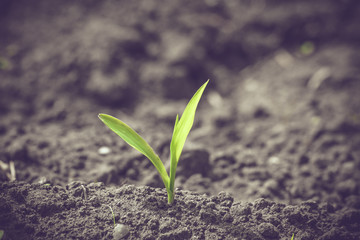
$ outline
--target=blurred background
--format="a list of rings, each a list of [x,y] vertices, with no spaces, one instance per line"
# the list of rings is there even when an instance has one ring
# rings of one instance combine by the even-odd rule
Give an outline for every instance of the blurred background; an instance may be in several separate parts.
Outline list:
[[[45,182],[64,185],[73,180],[98,181],[116,185],[128,183],[161,187],[161,181],[150,162],[127,146],[123,141],[108,130],[97,118],[98,113],[108,113],[128,123],[142,135],[159,154],[164,162],[168,161],[168,147],[176,114],[181,114],[191,96],[209,78],[210,82],[199,107],[194,126],[179,166],[177,185],[185,189],[214,194],[223,190],[231,192],[237,199],[250,199],[262,197],[286,201],[313,199],[322,200],[345,201],[350,196],[359,196],[358,174],[360,170],[358,149],[360,126],[359,76],[360,2],[355,0],[284,1],[280,0],[231,0],[177,1],[165,2],[154,0],[132,1],[0,0],[0,158],[2,162],[1,181],[8,181],[10,161],[15,163],[16,179],[31,182]]]

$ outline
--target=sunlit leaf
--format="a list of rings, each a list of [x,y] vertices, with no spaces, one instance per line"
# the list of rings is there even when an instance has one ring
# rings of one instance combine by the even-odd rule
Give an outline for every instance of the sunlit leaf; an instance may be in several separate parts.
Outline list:
[[[209,80],[203,84],[194,95],[189,102],[184,111],[179,121],[178,119],[178,115],[175,123],[173,135],[171,143],[171,154],[173,154],[177,162],[178,162],[179,159],[186,140],[189,133],[193,125],[196,109],[197,107],[204,90],[207,85],[209,81]]]
[[[172,138],[170,146],[170,178],[163,164],[159,157],[145,140],[129,126],[120,120],[107,114],[99,114],[99,118],[113,131],[131,146],[143,154],[151,161],[158,171],[163,181],[168,193],[168,203],[171,204],[174,199],[174,189],[175,175],[178,162],[187,137],[193,125],[196,109],[205,88],[209,81],[209,80],[201,86],[191,99],[185,109],[180,119],[178,114],[176,117],[175,124]]]
[[[174,185],[177,165],[181,155],[185,142],[190,131],[193,125],[196,109],[204,90],[207,85],[209,80],[203,84],[193,96],[187,105],[179,121],[178,115],[176,118],[172,139],[170,146],[170,192],[174,192]]]
[[[166,185],[168,181],[168,176],[164,166],[159,157],[145,140],[135,131],[129,126],[120,120],[116,118],[106,114],[99,114],[99,117],[104,123],[106,125],[126,142],[131,146],[140,152],[148,158],[153,164],[159,172],[163,180],[166,180]]]

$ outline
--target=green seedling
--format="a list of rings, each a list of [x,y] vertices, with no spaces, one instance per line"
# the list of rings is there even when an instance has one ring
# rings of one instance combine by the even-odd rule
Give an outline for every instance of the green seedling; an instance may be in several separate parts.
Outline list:
[[[99,117],[103,122],[106,125],[126,142],[131,146],[140,152],[148,158],[156,168],[160,175],[167,191],[169,204],[173,203],[174,199],[174,186],[176,170],[186,139],[192,127],[194,121],[196,109],[205,88],[209,81],[208,79],[197,91],[193,96],[187,105],[180,119],[178,114],[176,117],[172,138],[170,145],[170,174],[168,174],[163,163],[159,157],[145,140],[129,126],[120,120],[107,114],[99,114]]]
[[[0,230],[0,240],[2,239],[4,234],[4,230]]]
[[[114,227],[116,226],[115,215],[111,206],[109,204],[108,206],[110,209],[112,214]]]
[[[292,240],[294,240],[294,232],[291,239]]]

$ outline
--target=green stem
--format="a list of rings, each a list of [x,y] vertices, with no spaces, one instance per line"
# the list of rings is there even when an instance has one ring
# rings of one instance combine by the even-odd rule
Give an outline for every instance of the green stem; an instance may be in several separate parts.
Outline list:
[[[174,200],[174,196],[173,192],[169,191],[168,192],[168,204],[172,204]]]
[[[177,164],[176,158],[175,158],[174,154],[171,154],[170,159],[170,171],[169,184],[168,199],[168,203],[171,204],[173,203],[174,197],[175,179]]]

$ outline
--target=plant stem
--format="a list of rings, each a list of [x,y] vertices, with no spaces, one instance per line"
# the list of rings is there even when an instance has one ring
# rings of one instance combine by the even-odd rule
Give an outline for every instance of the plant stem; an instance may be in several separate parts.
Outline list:
[[[174,200],[174,195],[173,191],[168,191],[168,204],[172,204]]]
[[[177,164],[177,162],[173,154],[171,154],[170,159],[170,175],[169,184],[168,199],[168,203],[171,204],[172,204],[174,199],[175,183],[175,179]]]

